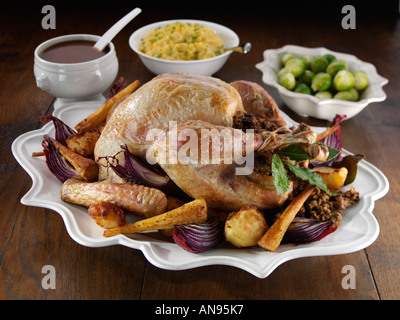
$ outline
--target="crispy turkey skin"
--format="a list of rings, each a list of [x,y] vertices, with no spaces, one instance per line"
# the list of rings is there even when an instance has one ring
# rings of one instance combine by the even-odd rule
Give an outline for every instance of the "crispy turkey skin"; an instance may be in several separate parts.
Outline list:
[[[121,145],[126,145],[130,152],[145,159],[149,150],[160,153],[167,145],[166,141],[161,146],[162,137],[175,126],[178,130],[184,127],[195,130],[201,138],[201,129],[213,130],[234,129],[236,116],[254,112],[257,117],[261,117],[273,127],[274,131],[265,130],[259,134],[255,133],[253,147],[246,151],[248,156],[252,156],[260,148],[272,150],[287,143],[313,143],[315,134],[309,130],[299,133],[293,132],[289,129],[272,97],[260,86],[254,83],[242,81],[233,82],[231,85],[219,79],[200,75],[172,73],[157,76],[116,106],[109,117],[95,148],[95,158],[100,160],[99,180],[122,182],[120,178],[104,166],[104,157],[116,155],[121,149]],[[198,164],[178,162],[174,164],[162,162],[156,156],[156,161],[182,190],[193,198],[206,200],[208,206],[229,210],[238,210],[244,206],[255,205],[261,209],[266,209],[280,206],[288,197],[292,191],[292,186],[285,194],[277,194],[271,175],[253,171],[246,175],[237,175],[235,171],[237,164],[232,162]],[[118,157],[119,164],[124,165],[121,153]],[[158,134],[150,135],[156,128]],[[205,145],[206,148],[212,149],[212,145]],[[182,146],[178,144],[172,147]]]

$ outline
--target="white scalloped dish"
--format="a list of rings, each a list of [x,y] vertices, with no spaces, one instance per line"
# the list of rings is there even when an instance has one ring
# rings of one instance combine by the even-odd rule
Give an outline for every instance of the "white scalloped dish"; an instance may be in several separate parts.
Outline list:
[[[365,62],[350,54],[336,52],[325,48],[309,48],[292,45],[287,45],[278,49],[269,49],[264,51],[264,60],[255,66],[263,73],[262,79],[264,83],[277,89],[280,96],[287,106],[299,115],[308,117],[309,116],[320,119],[332,121],[336,114],[346,115],[348,119],[352,118],[364,109],[368,105],[374,102],[385,101],[386,95],[382,87],[388,83],[388,80],[378,74],[375,66],[370,63]],[[348,67],[350,71],[362,70],[367,73],[369,80],[369,85],[362,94],[359,101],[355,102],[333,99],[328,99],[322,100],[310,95],[291,91],[278,84],[277,77],[277,73],[282,66],[281,58],[284,53],[293,53],[299,56],[310,55],[315,56],[329,54],[335,55],[337,59],[341,59],[347,62]]]
[[[255,247],[244,249],[238,249],[228,244],[222,244],[216,248],[206,252],[198,254],[187,252],[171,241],[167,241],[156,232],[135,234],[127,236],[119,235],[109,238],[103,237],[103,230],[88,216],[86,208],[63,202],[60,197],[61,182],[50,173],[43,157],[32,157],[32,152],[42,151],[41,143],[45,134],[54,137],[54,127],[52,123],[48,123],[40,129],[28,132],[18,137],[12,144],[12,151],[15,158],[32,179],[31,189],[22,197],[21,203],[25,205],[48,208],[58,212],[62,217],[69,235],[79,244],[90,247],[102,247],[112,245],[121,245],[135,249],[141,250],[150,263],[160,268],[171,270],[180,270],[209,265],[225,265],[240,268],[260,278],[265,278],[276,268],[281,264],[289,260],[302,257],[344,254],[360,250],[372,244],[379,235],[379,226],[372,212],[376,200],[384,196],[389,191],[389,184],[387,178],[376,167],[364,160],[359,163],[358,177],[353,185],[360,193],[360,203],[344,211],[341,226],[333,233],[314,243],[298,245],[281,245],[276,252],[268,252],[261,248]],[[55,111],[54,115],[72,127],[87,115],[94,111],[100,105],[92,102],[87,102],[66,105]],[[296,124],[292,120],[284,114],[288,124]],[[323,128],[314,128],[318,132]]]

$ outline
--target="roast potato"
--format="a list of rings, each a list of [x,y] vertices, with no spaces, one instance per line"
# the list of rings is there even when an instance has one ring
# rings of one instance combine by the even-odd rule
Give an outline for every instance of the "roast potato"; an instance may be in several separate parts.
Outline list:
[[[128,224],[125,213],[123,209],[114,204],[105,201],[101,201],[93,204],[89,206],[88,212],[89,216],[91,216],[100,227],[107,229],[124,226]]]
[[[336,190],[340,188],[344,185],[348,172],[347,168],[345,167],[338,168],[328,167],[317,167],[311,170],[319,175],[320,175],[330,190]]]
[[[238,248],[243,247],[248,247],[257,245],[258,241],[265,233],[269,229],[263,214],[254,206],[249,206],[251,207],[244,208],[236,212],[231,213],[228,217],[225,223],[224,231],[225,239],[230,243]]]

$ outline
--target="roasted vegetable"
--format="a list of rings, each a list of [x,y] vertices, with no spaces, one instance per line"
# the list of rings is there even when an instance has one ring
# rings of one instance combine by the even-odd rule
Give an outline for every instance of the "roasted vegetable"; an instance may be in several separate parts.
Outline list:
[[[354,155],[349,155],[345,156],[342,160],[333,162],[331,166],[335,168],[346,167],[348,171],[348,172],[344,185],[347,185],[352,183],[355,179],[357,174],[358,168],[358,162],[365,158],[365,156],[361,154],[358,154]]]
[[[312,171],[318,174],[324,180],[327,187],[331,190],[336,190],[343,186],[347,177],[348,171],[346,167],[337,168],[327,167],[317,167],[313,169],[312,170]]]
[[[76,178],[80,176],[79,174],[73,167],[62,155],[57,149],[54,144],[51,138],[45,135],[43,142],[42,140],[43,152],[46,159],[46,163],[48,168],[50,172],[62,182],[63,182],[71,178]],[[41,156],[41,153],[36,153],[32,156]]]
[[[109,112],[116,103],[121,99],[132,93],[139,85],[141,83],[137,80],[132,83],[117,93],[111,98],[107,100],[107,101],[91,114],[84,119],[75,126],[75,129],[79,132],[81,132],[96,128],[102,123],[106,121]]]
[[[169,195],[167,195],[167,207],[166,211],[170,211],[179,207],[183,206],[185,203],[185,202],[179,199]],[[164,229],[160,229],[159,232],[163,235],[167,237],[171,237],[174,230],[174,227],[170,227],[172,228]]]
[[[64,145],[66,145],[67,138],[72,135],[75,134],[75,131],[62,121],[52,115],[47,115],[40,120],[44,123],[45,123],[51,120],[53,122],[55,130],[55,139],[59,142]]]
[[[111,168],[117,175],[128,182],[135,184],[139,184],[147,186],[152,187],[158,188],[166,186],[170,179],[162,170],[158,170],[130,152],[127,145],[122,145],[121,147],[122,151],[119,152],[113,156],[108,157],[104,158],[107,162],[107,166]],[[124,155],[124,166],[120,165],[116,156],[122,152]],[[103,158],[99,158],[98,160]]]
[[[274,252],[279,246],[287,229],[288,229],[294,218],[304,203],[314,190],[314,186],[310,186],[301,193],[295,198],[292,201],[286,208],[284,211],[261,238],[258,242],[258,245],[265,249],[265,250]]]
[[[85,157],[93,157],[95,145],[100,136],[100,131],[101,130],[97,129],[90,130],[70,135],[67,139],[66,143],[69,149]]]
[[[296,243],[294,244],[308,243],[320,240],[337,229],[337,226],[334,225],[332,221],[321,221],[313,219],[301,217],[295,217],[291,224],[289,226],[283,238],[282,243]]]
[[[200,253],[214,248],[220,243],[223,238],[223,230],[221,221],[218,219],[213,219],[203,223],[196,223],[181,225],[176,225],[172,234],[174,241],[181,247],[186,250],[190,252],[196,253]]]
[[[250,206],[252,207],[245,208],[233,213],[231,213],[225,223],[224,231],[225,239],[232,244],[237,247],[244,247],[255,246],[268,229],[268,226],[263,214],[254,206]]]
[[[114,204],[105,201],[101,201],[93,204],[89,207],[88,212],[89,216],[93,218],[98,225],[103,228],[108,229],[123,226],[128,224],[125,213],[122,208]]]
[[[72,177],[76,177],[75,171],[79,176],[88,181],[92,181],[98,178],[98,166],[96,162],[92,160],[82,156],[74,152],[56,140],[46,135],[44,137],[43,146],[45,151],[46,157],[47,162],[50,170],[58,176],[63,183],[67,179]],[[55,150],[57,150],[58,157],[62,156],[66,161],[63,169],[59,164],[63,161],[61,160],[55,161],[51,160],[54,156]],[[72,165],[74,170],[70,169],[71,173],[68,175],[64,175],[60,173],[67,168],[67,165]]]
[[[203,199],[198,199],[185,204],[180,207],[153,217],[141,220],[137,222],[121,227],[104,230],[104,237],[110,237],[119,234],[125,234],[156,230],[172,228],[176,225],[195,223],[204,223],[207,219],[207,208],[206,203]]]

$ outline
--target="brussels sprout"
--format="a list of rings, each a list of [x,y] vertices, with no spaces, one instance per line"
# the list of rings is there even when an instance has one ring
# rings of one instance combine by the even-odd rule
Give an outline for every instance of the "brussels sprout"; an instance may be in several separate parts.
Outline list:
[[[335,89],[339,91],[343,91],[348,90],[354,87],[354,78],[352,73],[347,70],[340,70],[335,76],[333,81]]]
[[[369,81],[368,77],[364,71],[358,70],[359,71],[355,71],[353,75],[354,76],[355,88],[355,89],[359,90],[363,90],[369,85]]]
[[[326,54],[322,57],[325,57],[327,60],[329,64],[333,62],[335,59],[336,61],[336,57],[334,55],[330,54]]]
[[[311,87],[314,91],[325,91],[329,89],[331,85],[332,81],[332,78],[330,74],[324,72],[320,72],[313,77]]]
[[[315,75],[311,70],[305,70],[303,74],[300,79],[302,79],[300,80],[308,85],[311,85],[312,81],[312,80]]]
[[[347,69],[347,65],[345,61],[341,60],[335,60],[329,64],[326,70],[326,72],[330,74],[333,78],[336,74],[336,73],[340,71],[341,70],[345,70]]]
[[[291,72],[287,72],[287,73],[282,74],[278,79],[279,84],[289,90],[293,90],[296,84],[296,80],[294,76]]]
[[[277,75],[278,79],[284,74],[286,73],[290,73],[290,72],[289,68],[283,67],[285,68],[280,69]]]
[[[359,97],[358,91],[354,88],[351,88],[351,89],[339,92],[334,95],[334,99],[337,99],[351,101],[358,101]]]
[[[296,92],[306,94],[310,94],[311,96],[312,92],[309,86],[305,83],[300,83],[298,84],[297,84],[294,90]]]
[[[313,56],[309,55],[306,55],[301,57],[305,62],[306,64],[306,68],[308,69],[311,69],[311,63],[313,59]]]
[[[316,74],[320,72],[325,72],[328,65],[329,64],[327,59],[325,57],[321,56],[315,56],[312,61],[311,64],[311,70]]]
[[[315,94],[315,97],[322,100],[327,99],[332,99],[332,93],[328,91],[320,91]]]
[[[285,67],[288,68],[295,77],[298,77],[302,75],[306,68],[306,64],[304,60],[300,58],[291,58],[286,62]]]
[[[284,66],[288,60],[292,58],[297,58],[297,55],[293,53],[284,53],[281,59],[282,62]]]

